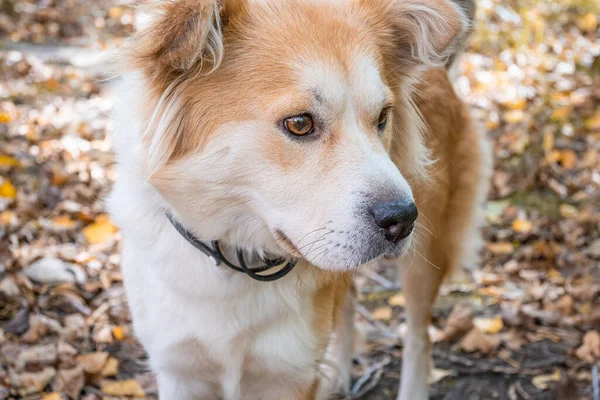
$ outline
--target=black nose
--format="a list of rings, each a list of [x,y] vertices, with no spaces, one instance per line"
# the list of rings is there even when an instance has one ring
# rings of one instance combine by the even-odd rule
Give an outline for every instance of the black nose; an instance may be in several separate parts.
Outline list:
[[[376,223],[379,227],[383,228],[386,240],[395,243],[407,237],[412,231],[414,227],[414,223],[418,216],[418,211],[416,206],[412,200],[399,200],[395,201],[378,203],[371,208],[371,212]]]

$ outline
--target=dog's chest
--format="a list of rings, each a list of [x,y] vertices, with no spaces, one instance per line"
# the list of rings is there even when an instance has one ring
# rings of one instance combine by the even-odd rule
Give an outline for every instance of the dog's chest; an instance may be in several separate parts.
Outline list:
[[[194,299],[185,294],[186,290],[177,290],[158,279],[152,279],[147,275],[141,275],[125,268],[128,293],[131,301],[137,333],[150,354],[153,369],[159,372],[163,371],[182,380],[202,385],[211,393],[220,393],[223,399],[257,399],[286,398],[288,390],[305,388],[311,385],[316,375],[316,367],[320,354],[319,342],[313,326],[314,314],[311,296],[299,296],[291,290],[297,286],[294,279],[291,287],[275,289],[273,285],[255,287],[249,291],[241,290],[233,291],[230,297]],[[155,294],[151,297],[141,295],[146,287],[155,287]],[[177,279],[179,283],[194,281],[193,279]],[[159,303],[156,299],[168,299]]]

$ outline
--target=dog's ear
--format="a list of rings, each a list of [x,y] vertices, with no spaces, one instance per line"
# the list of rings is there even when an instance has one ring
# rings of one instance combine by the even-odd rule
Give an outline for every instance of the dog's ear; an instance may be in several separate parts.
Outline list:
[[[474,5],[473,0],[379,0],[374,3],[379,3],[379,23],[386,27],[384,38],[388,45],[392,46],[396,65],[412,68],[422,65],[427,66],[442,66],[465,46],[466,40],[471,29],[474,11]],[[363,6],[373,7],[373,2],[368,0],[363,0]]]
[[[188,71],[199,63],[205,68],[215,69],[221,61],[223,56],[223,44],[222,29],[233,15],[241,12],[245,6],[245,0],[166,0],[153,3],[150,10],[151,22],[143,29],[133,36],[126,49],[127,62],[133,63],[128,66],[161,69],[165,72],[169,71],[179,73]]]

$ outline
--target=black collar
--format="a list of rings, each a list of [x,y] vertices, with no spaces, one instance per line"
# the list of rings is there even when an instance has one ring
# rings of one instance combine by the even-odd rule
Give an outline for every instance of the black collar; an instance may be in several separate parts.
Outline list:
[[[211,258],[217,266],[222,263],[233,270],[239,272],[244,273],[256,280],[265,282],[279,279],[285,276],[293,269],[296,264],[296,260],[281,258],[262,260],[265,265],[252,268],[248,267],[244,259],[244,254],[242,249],[237,250],[238,261],[240,266],[237,266],[228,261],[220,249],[218,241],[211,241],[212,247],[201,241],[188,231],[183,226],[171,213],[167,211],[166,216],[175,228],[188,242]],[[287,264],[278,271],[274,273],[266,275],[259,275],[257,274],[279,266],[285,263]]]

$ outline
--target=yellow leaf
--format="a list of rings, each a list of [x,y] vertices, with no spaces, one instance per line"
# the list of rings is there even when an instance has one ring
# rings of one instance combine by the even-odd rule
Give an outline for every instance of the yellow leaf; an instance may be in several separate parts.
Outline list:
[[[567,120],[571,113],[571,107],[569,106],[563,106],[565,107],[561,107],[554,109],[551,116],[551,120],[555,122],[559,122]]]
[[[524,99],[515,99],[517,100],[512,100],[508,101],[504,104],[508,109],[513,110],[524,110],[526,107],[526,100]]]
[[[119,361],[116,358],[110,357],[107,361],[100,374],[104,377],[115,376],[118,374]]]
[[[509,242],[497,242],[491,243],[491,242],[486,244],[486,248],[491,252],[498,255],[503,254],[512,254],[513,250],[513,244]]]
[[[48,90],[52,91],[56,91],[59,87],[59,83],[55,78],[51,77],[45,84]]]
[[[93,244],[97,244],[102,243],[110,239],[117,231],[117,229],[110,221],[107,216],[99,216],[94,223],[89,225],[83,229],[83,234],[89,243]]]
[[[0,213],[0,225],[9,225],[13,221],[15,217],[15,213],[11,211],[5,211]]]
[[[538,389],[542,391],[548,389],[549,383],[554,382],[559,382],[561,379],[561,374],[559,369],[555,369],[554,373],[546,375],[541,375],[535,376],[532,380],[532,384]]]
[[[565,150],[560,153],[560,162],[562,167],[566,169],[571,169],[576,166],[577,162],[577,156],[575,152],[571,150]]]
[[[123,327],[119,326],[115,326],[112,332],[115,339],[120,341],[124,339],[125,335],[125,331]]]
[[[20,165],[20,161],[15,158],[8,156],[4,155],[0,155],[0,167],[12,167]]]
[[[553,149],[554,145],[554,137],[553,133],[549,130],[548,130],[544,132],[543,141],[543,148],[546,153],[550,152]]]
[[[63,400],[63,399],[60,393],[56,392],[52,392],[52,393],[43,394],[41,398],[41,400]]]
[[[0,124],[7,124],[11,121],[11,117],[10,116],[6,111],[2,111],[1,113],[0,111]]]
[[[521,110],[513,110],[506,112],[504,115],[504,120],[509,123],[517,123],[523,121],[525,115],[523,111]]]
[[[593,32],[597,29],[598,25],[598,19],[597,15],[593,12],[591,12],[577,20],[577,25],[581,31],[586,32]]]
[[[600,111],[597,111],[593,116],[585,120],[584,125],[587,129],[594,130],[600,130]]]
[[[392,310],[390,307],[384,306],[385,307],[380,307],[374,310],[372,313],[373,318],[377,320],[390,320],[392,316]]]
[[[548,280],[556,284],[562,284],[564,283],[564,279],[561,273],[557,270],[553,268],[552,268],[547,272],[546,276],[547,280]]]
[[[136,380],[132,379],[131,380],[119,381],[102,381],[101,388],[102,392],[108,395],[113,396],[131,396],[140,398],[141,397],[145,397],[145,393],[139,383]]]
[[[577,208],[571,205],[567,204],[561,204],[559,207],[559,211],[561,216],[565,218],[569,218],[576,217],[579,213]]]
[[[532,230],[532,225],[530,221],[520,219],[516,219],[515,221],[514,219],[512,226],[514,231],[520,233],[528,233]]]
[[[496,316],[493,318],[474,318],[473,323],[481,332],[490,334],[494,334],[502,330],[504,326],[502,318],[500,316]]]
[[[118,7],[113,7],[109,9],[109,17],[113,18],[117,18],[121,16],[122,14],[122,8]]]
[[[64,215],[56,217],[52,220],[54,226],[66,229],[70,229],[75,227],[76,226],[76,222],[70,218],[71,217],[67,215]]]
[[[17,193],[15,188],[10,181],[10,180],[6,179],[0,186],[0,197],[8,198],[13,200],[16,196],[16,192]]]
[[[388,303],[391,306],[399,306],[404,307],[406,303],[406,301],[405,296],[401,293],[399,293],[389,298]]]

